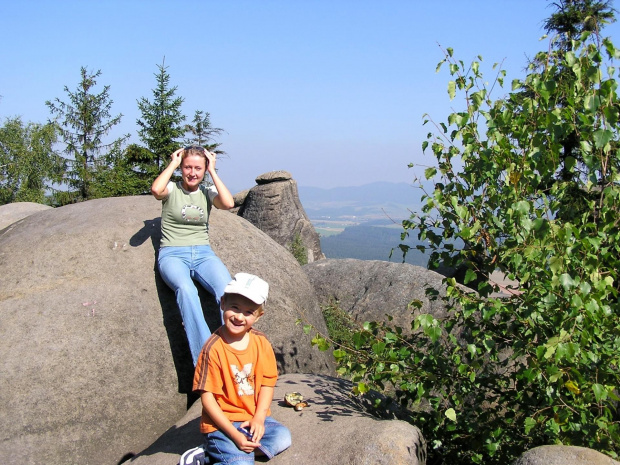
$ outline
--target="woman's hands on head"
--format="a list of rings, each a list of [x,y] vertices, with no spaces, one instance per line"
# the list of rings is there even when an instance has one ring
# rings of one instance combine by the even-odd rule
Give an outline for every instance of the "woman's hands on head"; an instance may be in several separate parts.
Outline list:
[[[206,149],[204,149],[205,154],[207,158],[207,172],[211,175],[215,172],[216,156],[216,154]]]
[[[171,156],[171,162],[175,167],[179,167],[182,163],[183,155],[184,148],[180,148],[173,152]]]

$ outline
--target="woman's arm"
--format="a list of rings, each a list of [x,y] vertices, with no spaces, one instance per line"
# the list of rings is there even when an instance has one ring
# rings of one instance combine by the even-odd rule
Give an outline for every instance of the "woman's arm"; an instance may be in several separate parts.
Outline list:
[[[169,164],[155,180],[151,187],[151,192],[159,201],[168,195],[167,187],[174,172],[180,165],[182,161],[182,153],[184,149],[182,148],[175,151],[171,156],[171,160]]]
[[[214,198],[213,203],[217,209],[229,210],[234,207],[234,201],[233,196],[220,178],[215,169],[216,159],[216,154],[205,150],[209,162],[207,168],[207,170],[213,181],[214,185],[218,192],[218,195]]]

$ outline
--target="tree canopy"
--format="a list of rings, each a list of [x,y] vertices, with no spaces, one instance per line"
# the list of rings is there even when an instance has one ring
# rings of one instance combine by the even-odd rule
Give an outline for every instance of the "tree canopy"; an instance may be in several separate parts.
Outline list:
[[[339,370],[357,382],[356,392],[383,389],[400,402],[412,423],[420,427],[429,445],[428,464],[508,464],[529,448],[546,444],[563,444],[590,447],[617,458],[620,447],[618,406],[620,379],[620,275],[620,159],[618,154],[620,105],[617,93],[617,61],[620,51],[591,24],[590,13],[562,41],[552,34],[550,47],[530,61],[525,78],[506,81],[506,71],[494,65],[492,79],[485,79],[481,57],[468,64],[457,59],[449,47],[437,70],[449,70],[448,93],[451,99],[462,98],[464,108],[450,113],[445,122],[437,122],[427,116],[424,123],[432,127],[422,148],[434,160],[424,168],[424,177],[434,182],[434,189],[422,194],[423,209],[404,222],[403,239],[411,233],[426,244],[416,246],[430,253],[429,268],[442,267],[462,272],[460,284],[455,277],[446,278],[447,292],[443,299],[450,316],[443,321],[417,311],[408,332],[387,322],[369,322],[358,328],[347,342],[334,341]],[[500,289],[487,279],[492,271],[500,271],[520,284],[505,297],[490,296]],[[326,350],[329,339],[317,334],[314,342]],[[440,299],[437,289],[426,290],[430,299]],[[603,8],[598,18],[611,19]],[[412,302],[412,308],[421,308],[421,302]]]

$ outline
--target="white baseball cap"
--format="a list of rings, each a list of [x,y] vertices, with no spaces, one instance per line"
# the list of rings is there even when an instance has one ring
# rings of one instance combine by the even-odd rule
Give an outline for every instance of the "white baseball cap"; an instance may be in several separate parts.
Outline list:
[[[225,288],[224,293],[227,294],[238,294],[243,296],[260,305],[266,301],[268,295],[269,287],[268,283],[254,275],[246,273],[237,273]]]

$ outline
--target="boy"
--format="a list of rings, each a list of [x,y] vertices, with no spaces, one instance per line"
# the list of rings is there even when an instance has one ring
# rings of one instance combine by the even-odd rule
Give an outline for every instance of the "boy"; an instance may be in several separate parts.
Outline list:
[[[277,367],[274,353],[271,345],[263,333],[251,327],[263,316],[269,285],[257,276],[239,272],[226,287],[221,300],[223,315],[223,324],[206,342],[199,356],[194,377],[193,389],[200,393],[203,407],[200,428],[205,438],[204,446],[206,463],[254,464],[254,455],[265,455],[269,459],[291,446],[291,436],[289,430],[270,416],[270,407],[277,378]]]

